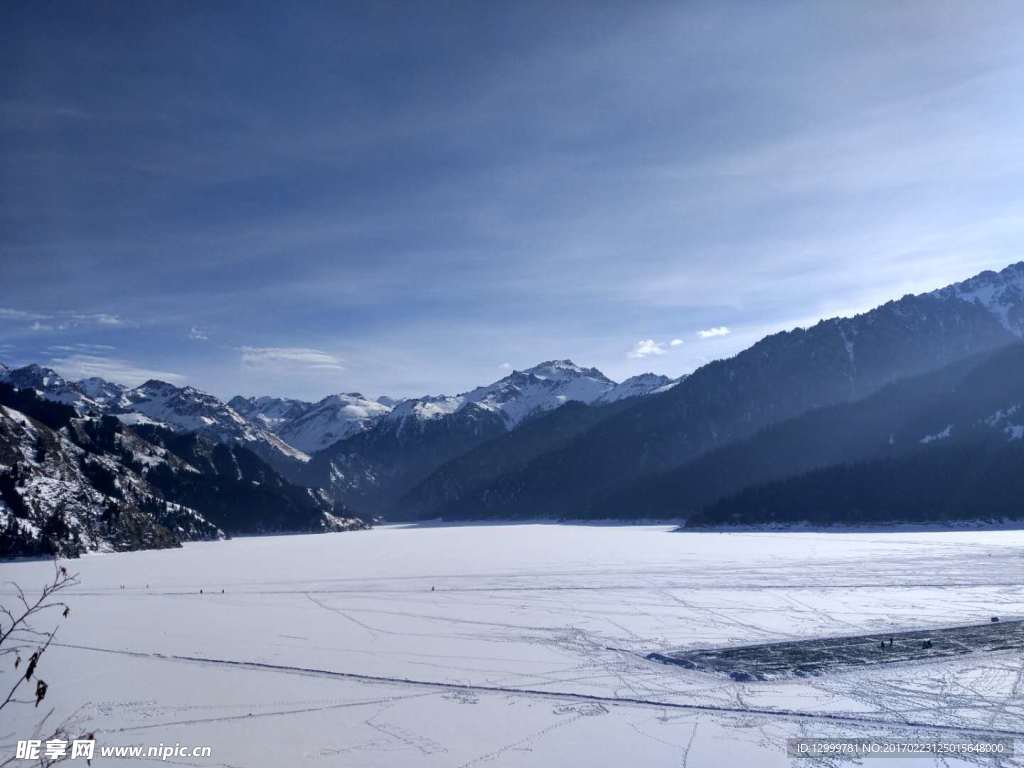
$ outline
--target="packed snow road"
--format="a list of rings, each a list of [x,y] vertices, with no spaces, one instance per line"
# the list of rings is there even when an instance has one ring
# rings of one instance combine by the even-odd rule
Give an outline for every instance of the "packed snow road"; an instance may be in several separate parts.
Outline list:
[[[245,539],[189,545],[182,550],[92,556],[71,563],[82,579],[70,600],[73,610],[40,668],[50,684],[51,723],[70,718],[76,730],[96,731],[98,743],[210,745],[214,756],[188,764],[236,766],[331,765],[343,766],[788,765],[786,738],[801,736],[944,739],[1014,736],[1024,758],[1024,659],[1019,649],[850,670],[808,678],[746,683],[645,659],[651,652],[890,632],[1024,617],[1024,532],[764,533],[674,533],[666,527],[491,525],[456,527],[391,527],[345,534]],[[43,708],[25,707],[0,717],[0,743],[10,752],[17,738],[28,738]],[[47,563],[0,564],[0,578],[34,588],[50,573]],[[901,765],[934,764],[927,757],[901,761]]]

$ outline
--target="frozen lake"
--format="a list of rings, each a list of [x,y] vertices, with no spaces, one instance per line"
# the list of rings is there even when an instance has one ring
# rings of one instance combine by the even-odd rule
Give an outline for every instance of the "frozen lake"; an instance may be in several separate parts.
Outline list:
[[[816,678],[748,683],[646,661],[647,652],[892,631],[1024,617],[1024,532],[764,533],[675,533],[667,527],[493,525],[457,527],[389,527],[344,534],[244,539],[189,545],[180,550],[90,556],[70,564],[82,577],[70,600],[73,612],[41,666],[56,720],[69,717],[103,743],[211,745],[214,758],[189,765],[256,766],[716,766],[784,766],[786,738],[797,736],[953,738],[1024,732],[1024,661],[1019,650],[847,671]],[[0,564],[0,578],[34,588],[51,572],[48,563]],[[36,710],[4,712],[0,738],[5,747],[29,735]],[[933,764],[908,758],[899,765]]]

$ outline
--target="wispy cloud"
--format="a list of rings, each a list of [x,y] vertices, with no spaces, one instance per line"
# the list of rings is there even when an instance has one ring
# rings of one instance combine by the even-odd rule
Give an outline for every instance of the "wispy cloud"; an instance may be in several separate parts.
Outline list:
[[[501,369],[506,370],[510,370],[512,369],[512,365],[508,362],[504,362],[499,365],[500,370]]]
[[[199,327],[194,326],[189,329],[188,338],[197,341],[206,341],[210,338],[207,332]]]
[[[718,326],[698,331],[698,336],[703,339],[728,336],[731,332],[731,329],[726,326]]]
[[[49,345],[46,349],[52,353],[82,353],[101,354],[113,351],[115,347],[111,345],[87,343],[77,343],[73,344]]]
[[[116,314],[104,313],[80,313],[72,312],[70,314],[73,321],[84,324],[93,324],[103,326],[122,326],[126,324],[126,321]]]
[[[665,355],[667,351],[664,345],[652,339],[645,339],[637,342],[634,346],[628,353],[628,357],[635,359],[641,359],[653,356]]]
[[[331,354],[318,349],[299,347],[260,347],[244,346],[240,348],[243,364],[248,367],[259,368],[272,368],[286,366],[300,366],[313,369],[338,371],[343,370],[342,360]]]
[[[101,312],[85,312],[70,310],[65,310],[54,312],[43,312],[31,310],[24,310],[7,307],[0,307],[0,321],[12,324],[28,324],[22,326],[36,332],[54,332],[85,328],[110,328],[136,325],[116,314]]]
[[[0,320],[34,320],[47,319],[47,315],[39,313],[6,307],[0,307]]]
[[[682,339],[674,338],[669,343],[669,347],[676,347],[680,346],[684,343]]]
[[[138,385],[150,379],[159,379],[173,383],[182,383],[185,377],[177,373],[138,366],[124,359],[92,354],[71,354],[66,356],[50,358],[48,365],[69,379],[80,379],[94,376],[130,386]]]

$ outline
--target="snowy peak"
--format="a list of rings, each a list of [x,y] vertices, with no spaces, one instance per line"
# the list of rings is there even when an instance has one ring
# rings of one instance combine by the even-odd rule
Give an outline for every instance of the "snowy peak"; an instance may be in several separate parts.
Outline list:
[[[155,397],[168,396],[177,392],[180,388],[165,381],[157,379],[150,379],[133,390],[136,394],[147,397]]]
[[[598,402],[609,403],[632,397],[644,396],[660,390],[664,391],[674,380],[666,376],[650,373],[644,373],[629,378],[607,390],[598,398]]]
[[[584,368],[568,360],[550,360],[522,371],[516,370],[495,382],[458,395],[448,396],[432,396],[403,401],[397,404],[391,412],[391,418],[398,421],[412,416],[424,420],[440,418],[461,411],[471,405],[501,415],[507,428],[511,429],[529,417],[558,407],[570,401],[592,403],[617,385],[596,368]]]
[[[0,379],[19,389],[30,389],[46,399],[71,405],[79,415],[111,414],[128,424],[142,424],[157,423],[179,432],[195,431],[220,442],[238,440],[269,455],[281,455],[305,461],[309,456],[287,444],[259,423],[251,423],[229,406],[214,396],[189,386],[179,387],[168,382],[152,379],[133,389],[95,377],[76,382],[68,382],[53,370],[37,365],[31,365],[1,374]]]
[[[76,386],[86,397],[106,408],[122,407],[127,406],[129,402],[126,396],[128,388],[122,385],[107,381],[98,377],[91,377],[77,381]]]
[[[305,413],[283,424],[276,430],[278,435],[289,444],[308,453],[317,451],[367,429],[376,421],[391,412],[391,407],[365,397],[359,393],[341,393],[326,397],[308,409]]]
[[[438,395],[402,400],[395,404],[389,415],[392,420],[399,421],[411,417],[427,420],[433,419],[452,414],[458,410],[465,404],[461,396],[454,396]]]
[[[368,428],[378,419],[392,411],[389,405],[365,397],[359,393],[340,393],[327,396],[316,403],[284,398],[266,397],[234,397],[228,404],[252,423],[261,424],[290,445],[307,453],[319,450]]]
[[[49,389],[60,389],[68,386],[68,382],[55,371],[37,364],[31,364],[20,368],[6,371],[3,375],[5,381],[20,389],[31,389],[43,391]]]
[[[583,378],[601,382],[614,386],[615,383],[596,368],[582,368],[569,359],[563,360],[554,360],[543,362],[522,372],[542,379],[556,381],[565,381]]]
[[[151,380],[126,393],[130,411],[141,414],[151,420],[165,424],[177,431],[194,432],[205,435],[219,442],[238,441],[269,455],[279,454],[303,461],[308,460],[308,456],[303,452],[287,444],[268,429],[256,423],[250,422],[228,405],[214,396],[190,386],[180,387],[157,380]]]
[[[237,412],[251,421],[261,423],[270,430],[275,431],[287,423],[299,418],[313,408],[314,404],[309,402],[295,399],[266,396],[252,397],[235,396],[227,404]]]
[[[102,411],[102,406],[91,398],[78,384],[66,380],[55,371],[49,368],[35,364],[19,368],[0,371],[0,380],[5,382],[18,389],[27,389],[35,391],[41,397],[73,407],[79,415]]]
[[[992,313],[1008,331],[1018,336],[1024,336],[1024,262],[1019,262],[1008,266],[999,272],[986,271],[968,279],[933,292],[935,296],[948,299],[957,299],[980,305]]]

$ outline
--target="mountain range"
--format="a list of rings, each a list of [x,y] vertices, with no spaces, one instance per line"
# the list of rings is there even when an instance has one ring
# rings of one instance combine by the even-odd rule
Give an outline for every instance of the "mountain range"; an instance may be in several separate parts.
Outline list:
[[[791,500],[823,487],[821,477],[853,477],[855,472],[885,472],[906,461],[918,469],[948,450],[999,457],[1008,467],[1022,429],[1011,417],[1024,403],[1016,388],[1024,323],[1024,262],[927,293],[904,296],[861,314],[773,334],[731,358],[712,362],[677,380],[648,373],[616,383],[597,370],[565,360],[548,361],[463,393],[394,400],[344,392],[313,402],[267,396],[219,398],[196,389],[153,380],[132,388],[95,378],[71,381],[40,365],[0,369],[12,401],[29,396],[66,409],[64,423],[47,426],[7,402],[0,444],[27,457],[28,431],[44,435],[64,464],[32,468],[20,460],[22,478],[85,464],[76,451],[98,451],[83,436],[86,424],[105,424],[127,442],[140,441],[151,447],[140,454],[177,457],[159,469],[124,459],[125,483],[143,495],[122,500],[126,511],[153,497],[189,510],[196,531],[184,527],[183,538],[253,530],[312,528],[331,518],[384,516],[389,519],[602,518],[686,518],[694,525],[765,520],[794,522],[794,515],[828,520],[827,506],[813,510]],[[237,471],[268,491],[249,522],[239,506],[217,507],[243,490],[226,482]],[[316,512],[291,512],[275,521],[273,503],[292,509],[299,497],[312,499]],[[166,476],[182,477],[221,478],[198,489]],[[104,537],[83,523],[82,546],[87,549]],[[96,458],[114,462],[118,452],[107,445]],[[988,381],[999,381],[998,392],[982,398]],[[153,538],[140,534],[128,540],[145,543]],[[910,516],[907,504],[892,506]]]
[[[471,518],[544,517],[681,517],[689,511],[684,489],[674,503],[652,507],[636,503],[642,489],[684,469],[705,454],[752,437],[760,431],[818,408],[857,401],[875,393],[887,385],[1020,340],[1024,307],[1024,266],[1024,262],[930,293],[906,296],[854,317],[824,320],[811,327],[770,335],[733,357],[704,365],[669,390],[638,399],[627,409],[592,418],[592,425],[566,439],[560,434],[561,425],[551,419],[552,438],[544,449],[524,455],[521,461],[488,475],[485,484],[446,481],[435,485],[431,506],[414,510],[418,516]]]
[[[191,540],[221,538],[228,534],[344,530],[365,527],[365,523],[320,492],[290,484],[243,444],[214,442],[196,431],[177,433],[154,424],[126,425],[113,416],[80,415],[72,406],[43,399],[31,389],[18,389],[0,382],[0,556],[55,554],[72,557],[87,551],[169,547]]]

